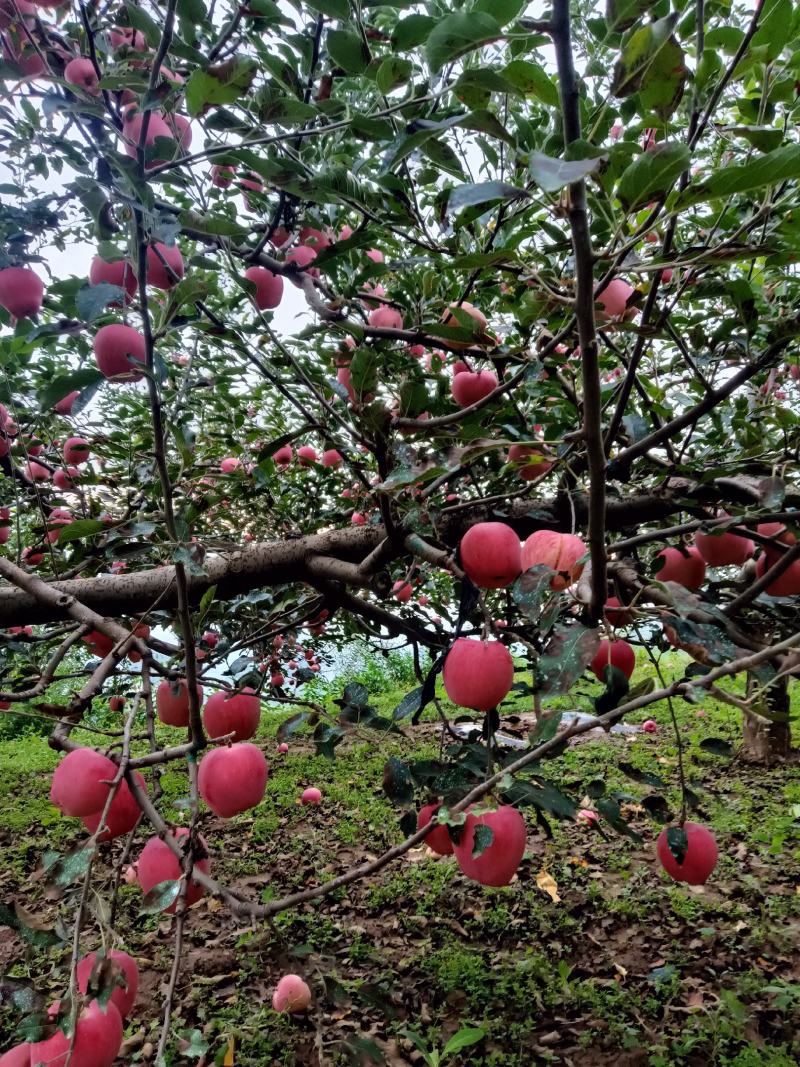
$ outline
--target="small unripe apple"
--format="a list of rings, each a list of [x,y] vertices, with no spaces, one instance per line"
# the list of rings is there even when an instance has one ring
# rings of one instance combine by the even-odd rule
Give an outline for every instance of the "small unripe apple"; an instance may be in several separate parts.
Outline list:
[[[401,330],[403,329],[404,323],[402,314],[396,309],[386,305],[382,305],[373,309],[368,316],[368,322],[371,327],[377,329],[383,328]]]
[[[131,382],[140,380],[142,375],[134,364],[138,363],[144,364],[146,360],[146,349],[144,336],[133,328],[122,324],[112,324],[100,328],[94,338],[94,353],[98,368],[105,377],[114,382]]]
[[[512,528],[501,522],[483,522],[472,526],[462,538],[459,547],[461,566],[473,583],[480,588],[493,589],[503,588],[515,580],[521,571],[521,546],[518,536]]]
[[[44,284],[35,272],[28,268],[12,266],[0,270],[0,305],[15,319],[28,318],[40,312],[44,296]]]
[[[210,809],[220,817],[228,818],[257,806],[263,798],[268,776],[268,765],[263,753],[256,745],[241,743],[213,749],[203,756],[198,768],[198,787],[201,796]]]
[[[431,850],[440,855],[452,855],[454,850],[452,841],[446,825],[437,825],[435,829],[431,830],[423,841]],[[432,821],[442,805],[437,801],[423,806],[418,813],[417,826],[418,830]]]
[[[452,703],[479,711],[488,711],[495,707],[507,696],[513,682],[514,667],[513,660],[507,648],[498,641],[487,641],[459,638],[447,654],[442,674],[445,691]]]
[[[461,407],[468,407],[492,393],[498,386],[498,379],[494,373],[487,370],[477,372],[461,371],[455,375],[452,382],[451,391],[456,403]]]
[[[540,530],[528,537],[522,548],[522,569],[527,570],[537,565],[545,565],[557,572],[550,584],[552,589],[556,591],[563,590],[579,579],[583,569],[583,564],[578,562],[588,551],[587,547],[579,536],[571,534],[563,534],[552,531]]]
[[[136,961],[126,952],[111,948],[100,961],[104,972],[112,971],[123,979],[123,984],[116,986],[111,994],[110,1001],[118,1010],[123,1020],[129,1015],[134,1005],[138,989],[139,976]],[[90,952],[78,962],[76,970],[76,979],[80,993],[86,994],[90,978],[98,956],[98,952]]]
[[[526,845],[527,832],[524,818],[517,809],[508,805],[502,805],[494,811],[475,816],[468,812],[465,826],[459,842],[454,845],[454,851],[459,867],[466,876],[484,885],[500,887],[509,884],[517,870],[523,857]],[[478,857],[473,856],[476,828],[479,824],[491,828],[493,835],[491,843]]]
[[[243,741],[248,740],[255,735],[260,719],[261,706],[259,697],[250,688],[246,688],[232,696],[222,691],[212,695],[206,703],[203,712],[203,718],[206,730],[210,737],[215,738],[233,733],[232,741]]]
[[[63,814],[74,817],[80,817],[99,812],[103,807],[108,796],[110,782],[116,777],[117,767],[113,761],[93,749],[81,748],[68,752],[55,769],[51,783],[50,800]]]
[[[181,252],[177,245],[169,246],[162,243],[158,243],[147,247],[147,279],[148,285],[164,290],[168,290],[175,286],[179,280],[183,278],[185,269]]]
[[[261,310],[275,309],[280,305],[284,289],[283,277],[275,274],[265,268],[258,266],[252,266],[245,272],[244,277],[255,285],[256,289],[254,299],[257,307]]]
[[[712,832],[702,825],[686,821],[683,826],[687,839],[687,847],[683,862],[679,864],[669,847],[666,829],[662,830],[657,839],[656,847],[658,858],[663,868],[674,880],[692,885],[702,885],[707,881],[716,866],[718,858],[718,850],[715,837]]]
[[[141,890],[145,894],[164,881],[176,881],[182,878],[182,868],[178,859],[167,844],[160,837],[151,837],[141,851],[137,865],[137,876]],[[190,907],[204,896],[205,890],[191,878],[188,884],[185,900],[186,907]],[[204,874],[210,874],[210,860],[206,857],[196,861],[194,866]],[[189,830],[179,826],[173,833],[178,841],[189,836]],[[177,899],[163,911],[168,914],[174,913],[177,906]],[[201,836],[198,841],[205,851],[207,845]]]
[[[319,805],[322,800],[322,793],[317,787],[308,787],[302,792],[300,800],[303,805]]]
[[[682,585],[689,590],[698,590],[703,584],[705,579],[706,565],[704,560],[696,548],[692,546],[686,549],[681,549],[674,547],[668,547],[660,551],[656,557],[656,567],[654,574],[656,579],[663,582],[672,581]],[[658,560],[664,560],[663,564],[658,567]]]
[[[99,82],[99,77],[90,58],[86,57],[80,57],[70,60],[64,70],[64,80],[81,89],[89,95],[99,96],[101,92]]]
[[[281,978],[273,994],[272,1003],[273,1009],[278,1012],[301,1013],[306,1011],[310,1004],[312,998],[310,989],[300,976],[293,974],[287,974]]]

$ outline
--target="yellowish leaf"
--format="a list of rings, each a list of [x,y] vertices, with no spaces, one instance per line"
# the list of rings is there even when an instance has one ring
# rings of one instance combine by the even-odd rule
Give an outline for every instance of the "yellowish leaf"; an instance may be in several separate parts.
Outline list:
[[[549,895],[551,899],[554,903],[558,903],[561,899],[558,892],[558,886],[554,879],[546,870],[542,870],[536,876],[536,886]]]
[[[229,1037],[223,1061],[223,1067],[234,1067],[234,1037]]]

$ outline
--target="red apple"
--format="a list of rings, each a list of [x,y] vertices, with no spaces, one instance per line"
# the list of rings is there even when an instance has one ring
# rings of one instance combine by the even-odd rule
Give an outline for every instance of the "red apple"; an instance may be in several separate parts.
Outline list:
[[[124,142],[124,150],[128,156],[135,159],[137,155],[137,148],[141,138],[145,112],[140,111],[134,104],[126,109],[123,119],[122,135]],[[145,150],[151,149],[157,139],[165,139],[175,143],[175,134],[163,117],[155,111],[151,111],[144,143]],[[159,163],[168,162],[174,153],[174,149],[166,159],[152,159],[147,162],[147,169]]]
[[[459,637],[448,653],[443,667],[443,681],[445,690],[452,703],[479,711],[489,711],[500,703],[510,691],[513,681],[514,667],[513,660],[507,648],[497,640],[482,641]]]
[[[105,955],[101,955],[98,970],[103,969],[103,981],[116,975],[121,982],[116,986],[111,994],[110,1001],[117,1009],[122,1019],[126,1019],[132,1010],[138,990],[139,975],[136,961],[126,952],[112,948]],[[76,970],[76,976],[78,987],[81,993],[86,994],[92,972],[98,959],[98,953],[93,951],[89,953],[79,961]]]
[[[462,538],[459,547],[461,565],[472,582],[480,588],[493,589],[503,588],[515,580],[521,571],[521,546],[518,536],[511,527],[501,522],[483,522],[472,526]]]
[[[754,542],[748,538],[742,537],[730,532],[724,532],[717,534],[709,534],[698,531],[695,534],[695,545],[707,565],[714,567],[733,565],[741,565],[754,554],[755,548]]]
[[[321,275],[319,269],[310,267],[310,264],[317,258],[317,250],[306,245],[299,245],[289,252],[286,257],[286,262],[295,264],[300,268],[302,273],[306,273],[312,277],[317,278]],[[301,282],[292,277],[293,284],[300,286]]]
[[[79,748],[67,753],[55,769],[51,782],[50,797],[52,803],[65,815],[79,817],[93,814],[102,810],[108,795],[110,782],[117,776],[117,766],[113,761],[100,753],[88,748]]]
[[[616,597],[611,596],[605,601],[604,615],[611,626],[621,626],[629,624],[633,619],[633,613]]]
[[[630,644],[622,639],[611,642],[604,640],[599,643],[598,649],[590,664],[590,668],[600,681],[604,682],[604,674],[606,667],[610,665],[621,671],[629,679],[635,668],[636,659],[634,650]]]
[[[552,531],[540,530],[528,537],[522,548],[522,569],[527,570],[538,565],[546,565],[557,573],[550,583],[552,589],[557,591],[565,589],[579,578],[583,570],[583,564],[578,562],[588,551],[587,547],[579,536],[571,534],[563,534]]]
[[[293,456],[293,452],[292,448],[288,443],[278,449],[272,456],[273,461],[279,466],[287,466],[291,463]]]
[[[80,394],[80,390],[74,390],[69,393],[60,400],[53,406],[53,410],[58,414],[66,416],[71,414],[74,403]]]
[[[54,471],[53,476],[53,483],[54,487],[62,491],[71,491],[75,489],[75,483],[81,472],[77,468],[71,467],[66,470],[59,468]]]
[[[647,719],[642,725],[642,731],[646,733],[653,734],[658,732],[658,726],[656,722],[651,719]]]
[[[44,284],[35,272],[28,268],[12,266],[0,270],[0,305],[15,319],[28,318],[40,312],[44,296]]]
[[[339,466],[343,462],[343,458],[339,452],[335,449],[328,449],[323,452],[322,461],[323,467],[330,468]]]
[[[692,546],[684,550],[673,547],[669,547],[662,550],[656,555],[656,561],[661,559],[665,562],[655,570],[655,578],[662,582],[673,581],[691,590],[697,590],[703,585],[705,578],[706,564],[696,547]]]
[[[509,448],[507,457],[509,462],[525,464],[518,468],[517,475],[522,481],[531,481],[546,474],[553,467],[553,462],[545,459],[542,450],[536,447],[516,444]],[[534,459],[532,463],[523,463],[529,459]]]
[[[401,603],[406,603],[411,598],[413,590],[410,584],[403,580],[397,580],[393,585],[392,592],[396,600]]]
[[[300,976],[293,974],[287,974],[281,978],[273,994],[272,1003],[273,1009],[277,1012],[301,1013],[307,1010],[312,998],[310,989]]]
[[[761,536],[768,537],[779,543],[790,547],[795,544],[797,539],[795,534],[790,531],[783,523],[776,522],[758,524],[757,531]],[[772,565],[784,554],[772,548],[764,546],[763,550],[765,551],[768,562]]]
[[[148,247],[147,252],[147,279],[148,285],[164,290],[168,290],[175,286],[179,280],[183,278],[185,270],[181,252],[177,245],[169,246],[162,243],[157,243]]]
[[[263,800],[268,774],[268,765],[263,753],[257,746],[245,742],[228,746],[212,749],[201,760],[198,771],[198,787],[201,796],[210,809],[223,818],[228,818],[257,806]]]
[[[609,319],[614,320],[620,320],[629,316],[632,310],[636,314],[635,309],[629,309],[627,305],[629,300],[635,291],[631,285],[622,279],[617,278],[610,281],[600,295],[596,297],[596,302],[602,309],[602,313],[597,314],[600,321]]]
[[[69,83],[85,91],[88,95],[99,96],[101,92],[99,82],[99,77],[90,58],[86,57],[77,57],[68,62],[64,70],[64,79]]]
[[[686,821],[683,826],[687,839],[687,847],[683,862],[679,864],[669,848],[666,829],[662,830],[658,837],[656,845],[658,858],[663,868],[674,880],[692,885],[702,885],[707,881],[716,866],[718,858],[718,850],[716,840],[712,832],[701,825]]]
[[[157,885],[165,881],[178,881],[182,876],[181,864],[168,845],[158,837],[151,837],[145,845],[140,855],[137,866],[137,876],[142,892],[146,894]],[[204,889],[190,878],[185,899],[186,906],[190,907],[204,895]],[[206,875],[210,872],[210,860],[206,857],[195,862],[194,866]],[[179,840],[188,836],[189,830],[182,827],[175,830],[175,838]],[[164,909],[167,914],[174,913],[177,906],[177,899],[170,906]],[[201,836],[198,841],[205,851],[207,845]]]
[[[109,32],[109,38],[112,48],[119,49],[125,46],[139,52],[143,52],[147,50],[147,46],[145,38],[142,32],[131,27],[114,27]]]
[[[241,467],[241,460],[235,457],[227,457],[222,460],[220,464],[220,469],[222,473],[229,474],[234,472]]]
[[[287,742],[283,742],[278,745],[277,751],[281,754],[285,754],[289,752],[289,746]]]
[[[322,793],[317,787],[308,787],[302,792],[300,800],[303,805],[319,805],[322,800]]]
[[[130,326],[119,324],[102,326],[94,337],[94,353],[98,368],[105,377],[115,382],[129,382],[141,380],[142,375],[134,364],[146,362],[146,347],[143,335]]]
[[[370,327],[377,329],[385,328],[389,329],[402,330],[404,326],[404,322],[402,314],[396,309],[386,305],[382,305],[373,309],[368,316],[368,322]]]
[[[455,375],[452,382],[451,391],[454,398],[460,407],[467,407],[477,402],[492,393],[498,387],[498,379],[493,372],[485,370],[476,372],[462,371]]]
[[[800,559],[789,565],[786,571],[770,583],[765,590],[767,595],[775,597],[788,597],[800,594]],[[760,579],[766,572],[767,568],[777,561],[769,561],[769,554],[760,556],[756,562],[756,576]]]
[[[63,456],[65,464],[80,464],[88,460],[90,453],[90,448],[89,443],[86,439],[79,437],[70,437],[65,442],[63,449]]]
[[[128,260],[120,259],[109,262],[105,261],[98,255],[93,258],[90,268],[89,281],[92,286],[104,283],[115,285],[125,290],[127,300],[132,299],[138,291],[138,281],[133,266]],[[119,301],[108,305],[114,307],[120,307]]]
[[[351,524],[358,526],[366,525],[367,520],[365,516],[361,513],[357,512],[353,512],[351,516]]]
[[[446,825],[437,825],[436,829],[431,830],[424,840],[425,844],[434,852],[442,856],[453,854],[454,850],[452,841]],[[422,806],[418,814],[417,823],[418,830],[433,820],[434,816],[442,806],[438,801]]]
[[[185,678],[162,680],[156,691],[156,707],[158,719],[164,724],[176,727],[188,727],[190,719],[188,684]],[[198,702],[202,705],[203,691],[201,686],[197,685]]]
[[[232,741],[246,741],[255,735],[259,723],[261,707],[259,697],[248,687],[238,693],[230,695],[222,691],[213,694],[206,703],[203,713],[205,728],[210,737],[215,738],[233,733]]]
[[[309,445],[305,445],[297,448],[297,456],[299,465],[305,467],[310,466],[318,461],[318,457],[315,449]]]
[[[30,1067],[31,1063],[30,1052],[32,1046],[28,1042],[16,1046],[0,1056],[0,1067]]]
[[[219,188],[228,188],[231,184],[236,173],[235,167],[227,165],[217,165],[212,165],[211,172],[211,180],[213,185]]]
[[[259,266],[252,266],[245,272],[244,277],[255,285],[256,289],[254,299],[257,307],[261,310],[273,309],[279,307],[283,295],[284,285],[283,277]]]
[[[125,703],[125,699],[121,696],[115,695],[110,697],[109,702],[109,707],[112,712],[120,712],[124,709]]]
[[[51,473],[48,468],[32,460],[24,465],[24,470],[30,480],[37,481],[49,481],[51,477]]]
[[[519,866],[524,854],[527,834],[525,820],[516,808],[503,804],[494,811],[475,816],[468,812],[460,842],[454,845],[454,851],[459,867],[466,876],[484,885],[500,887],[510,883]],[[475,830],[478,825],[488,826],[493,832],[493,838],[490,844],[478,857],[474,857]]]
[[[467,314],[473,321],[479,335],[484,335],[487,327],[487,321],[482,312],[469,302],[464,301],[459,304],[451,304],[445,311],[442,317],[442,324],[447,327],[464,329],[465,328],[454,313],[456,309]],[[447,340],[448,346],[453,349],[462,350],[481,343],[481,338],[475,340],[461,341]]]
[[[123,1034],[123,1025],[119,1012],[112,1001],[103,1009],[97,1000],[92,1000],[80,1015],[76,1024],[76,1034],[71,1056],[68,1056],[72,1040],[59,1029],[50,1039],[30,1044],[30,1062],[32,1066],[42,1064],[48,1067],[65,1067],[69,1057],[69,1067],[112,1067],[121,1046]]]

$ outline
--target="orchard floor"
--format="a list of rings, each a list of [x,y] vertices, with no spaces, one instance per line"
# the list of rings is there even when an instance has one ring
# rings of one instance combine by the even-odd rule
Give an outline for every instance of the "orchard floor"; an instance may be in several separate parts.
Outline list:
[[[654,789],[627,779],[617,768],[620,760],[676,783],[676,751],[666,708],[656,708],[659,734],[585,742],[547,765],[553,781],[581,801],[597,779],[629,795],[624,810],[645,843],[558,821],[551,841],[539,832],[531,815],[528,853],[511,887],[487,890],[464,879],[454,862],[419,849],[387,868],[371,881],[279,916],[271,926],[237,921],[220,903],[206,898],[190,912],[167,1064],[271,1065],[424,1064],[462,1027],[482,1027],[483,1040],[442,1062],[517,1067],[553,1063],[577,1067],[703,1065],[790,1067],[800,1062],[800,763],[765,771],[718,758],[698,746],[703,737],[739,740],[738,712],[710,701],[701,720],[688,704],[676,707],[687,750],[688,772],[700,794],[704,817],[717,833],[722,858],[706,888],[692,889],[669,882],[653,860],[653,842],[659,829],[638,801]],[[386,755],[437,755],[438,739],[431,721],[397,735],[351,738],[339,746],[334,763],[315,755],[310,736],[295,734],[288,756],[273,755],[267,795],[260,808],[227,823],[205,812],[201,822],[219,880],[262,900],[319,883],[401,839],[396,811],[380,788]],[[39,873],[46,849],[65,851],[81,838],[73,821],[61,819],[48,802],[48,777],[56,759],[41,737],[30,736],[0,743],[0,899],[35,914],[38,930],[0,931],[0,1050],[10,1044],[26,986],[50,998],[63,993],[69,945],[38,946],[45,928],[69,935],[70,896],[54,900]],[[153,1064],[171,955],[171,919],[140,914],[138,887],[123,885],[117,926],[123,946],[138,958],[142,986],[118,1064]],[[270,1008],[276,978],[289,971],[304,974],[315,995],[307,1016],[281,1017]],[[180,822],[187,783],[179,770],[164,774],[164,813]],[[97,918],[109,885],[106,861],[97,866],[97,890],[84,936],[86,949],[98,945]],[[323,789],[323,806],[303,809],[296,798],[309,783]],[[373,699],[389,712],[411,686],[387,688]],[[266,751],[274,751],[278,715],[266,716],[261,730]],[[403,1033],[416,1030],[431,1057],[426,1060]],[[673,787],[664,794],[673,811],[678,797]]]

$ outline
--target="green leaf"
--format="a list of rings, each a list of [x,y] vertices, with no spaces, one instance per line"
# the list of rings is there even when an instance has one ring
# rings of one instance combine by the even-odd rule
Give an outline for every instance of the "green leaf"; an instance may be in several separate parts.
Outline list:
[[[45,865],[44,870],[47,884],[65,887],[70,885],[84,876],[92,861],[95,851],[95,846],[89,846],[81,845],[62,856],[56,855]]]
[[[534,623],[539,620],[543,606],[550,599],[553,594],[551,583],[555,573],[551,568],[543,564],[538,564],[524,573],[513,583],[511,594],[516,605],[529,620]]]
[[[486,1035],[485,1030],[479,1027],[473,1028],[465,1028],[460,1030],[451,1037],[442,1051],[442,1057],[449,1056],[459,1051],[464,1048],[474,1045],[483,1040]]]
[[[393,50],[398,51],[408,51],[414,49],[425,41],[438,20],[430,16],[421,14],[413,14],[398,22],[391,35],[390,43]]]
[[[558,87],[555,82],[542,67],[528,60],[515,59],[502,70],[502,76],[526,96],[533,96],[549,107],[558,107],[560,102]]]
[[[336,19],[345,20],[350,16],[350,4],[349,0],[307,0],[307,6],[313,10]]]
[[[59,528],[58,539],[58,544],[63,544],[90,537],[107,529],[106,525],[98,520],[86,519],[82,519]]]
[[[448,201],[448,210],[455,211],[467,206],[472,206],[500,201],[508,202],[528,198],[530,194],[524,190],[500,181],[492,181],[481,183],[469,183],[457,186],[449,190]]]
[[[669,849],[678,864],[682,866],[688,849],[688,840],[686,832],[683,827],[670,827],[666,833],[666,838]]]
[[[687,75],[683,51],[672,34],[678,19],[677,12],[634,31],[627,39],[615,67],[611,92],[622,99],[639,92],[643,113],[655,109],[665,118],[670,115],[680,101]]]
[[[141,32],[144,36],[147,44],[152,48],[157,48],[161,41],[162,35],[162,27],[140,7],[131,0],[125,0],[125,8],[130,25]]]
[[[145,895],[140,906],[141,914],[153,914],[163,912],[177,900],[181,886],[181,880],[165,880],[152,887]]]
[[[330,30],[327,35],[327,48],[333,62],[349,74],[362,74],[367,68],[370,61],[370,55],[360,35],[352,31],[346,30]]]
[[[309,713],[305,712],[300,712],[281,722],[278,728],[276,736],[279,741],[285,741],[290,737],[303,725],[310,719]]]
[[[632,764],[623,761],[618,764],[618,768],[629,778],[637,783],[644,784],[660,789],[666,788],[666,784],[663,779],[653,773],[644,771],[637,768]]]
[[[387,94],[409,81],[413,74],[413,64],[408,60],[395,56],[390,56],[383,60],[376,72],[375,78],[377,86],[382,92]]]
[[[783,141],[785,135],[783,130],[768,126],[736,125],[719,127],[719,133],[724,134],[729,134],[743,138],[760,151],[765,152],[777,149]]]
[[[392,717],[396,722],[410,717],[417,711],[420,705],[423,687],[419,686],[407,694],[395,708],[392,713]]]
[[[570,625],[560,624],[555,627],[553,634],[540,657],[537,667],[537,678],[539,691],[543,695],[568,692],[574,683],[578,679],[594,656],[600,640],[599,631],[595,628],[588,628],[578,623]]]
[[[120,303],[125,299],[125,292],[122,287],[107,283],[100,283],[96,285],[83,286],[75,295],[75,305],[79,317],[89,324],[101,316],[105,308],[113,302]]]
[[[347,684],[343,693],[343,699],[339,703],[349,704],[355,707],[362,708],[366,705],[369,698],[369,691],[366,686],[361,683],[355,682]]]
[[[672,814],[664,797],[658,794],[651,794],[642,798],[641,803],[650,816],[657,822],[661,824],[666,824],[671,820]]]
[[[473,835],[472,858],[476,859],[482,855],[491,845],[494,839],[494,833],[490,826],[483,823],[479,823],[475,826]]]
[[[787,32],[792,23],[793,15],[793,6],[791,0],[763,0],[759,21],[758,29],[750,44],[750,50],[763,50],[765,61],[770,62],[778,58],[787,44]]]
[[[665,142],[657,145],[652,151],[642,152],[623,172],[617,185],[617,196],[627,211],[631,211],[646,204],[652,199],[664,196],[672,189],[676,180],[680,174],[689,168],[691,160],[691,152],[687,145],[675,142]]]
[[[590,174],[598,170],[606,157],[603,156],[589,159],[577,160],[567,160],[555,159],[535,150],[529,154],[529,171],[533,180],[546,192],[556,192],[565,186],[583,179]]]
[[[612,797],[603,797],[597,801],[596,805],[598,812],[614,830],[638,842],[642,841],[641,835],[630,827],[622,816],[619,804]]]
[[[531,748],[535,748],[551,740],[556,735],[563,716],[563,711],[554,711],[550,713],[541,715],[534,729],[529,734],[528,740]]]
[[[414,784],[412,774],[409,765],[392,755],[385,763],[383,773],[383,789],[387,796],[396,803],[409,804],[414,798]]]
[[[207,613],[214,599],[216,592],[216,585],[213,585],[205,591],[200,601],[197,619],[198,623],[201,622]]]
[[[424,47],[425,55],[432,72],[436,73],[447,64],[467,53],[499,39],[502,35],[502,28],[495,18],[485,12],[454,12],[442,19],[429,34]]]
[[[678,211],[695,203],[728,197],[736,194],[753,192],[782,182],[800,177],[800,145],[794,144],[779,148],[741,165],[727,167],[698,182],[693,182],[669,205]]]
[[[89,387],[97,385],[104,381],[104,376],[95,368],[85,368],[68,375],[59,375],[48,383],[38,394],[38,401],[42,411],[47,411],[72,391],[81,391]]]
[[[609,30],[616,31],[629,29],[642,15],[647,13],[652,7],[652,0],[607,0],[606,9],[606,19]]]
[[[209,106],[232,103],[249,92],[259,68],[257,61],[241,56],[236,56],[222,63],[208,67],[206,71],[196,70],[190,76],[185,87],[185,95],[187,110],[191,117],[201,115]]]
[[[503,798],[506,802],[515,806],[533,806],[540,810],[549,812],[559,818],[570,820],[574,819],[578,810],[576,804],[556,787],[544,781],[537,785],[527,780],[517,778],[508,789],[503,790]]]

